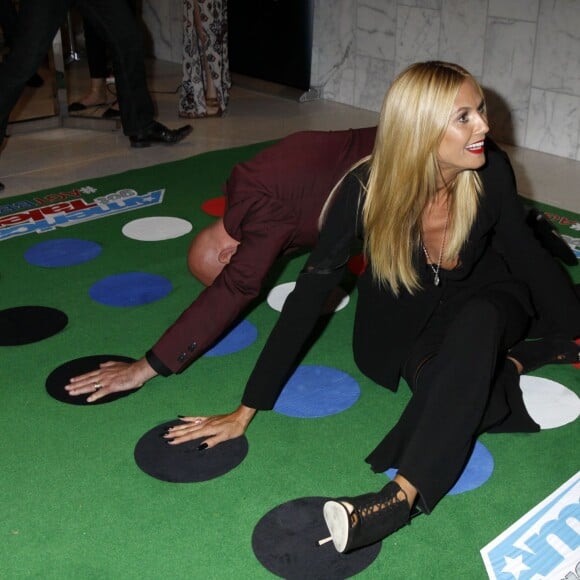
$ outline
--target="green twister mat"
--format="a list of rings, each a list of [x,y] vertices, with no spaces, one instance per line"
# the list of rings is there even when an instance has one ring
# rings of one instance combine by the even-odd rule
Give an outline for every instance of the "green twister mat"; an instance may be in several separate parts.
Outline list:
[[[276,576],[256,558],[251,539],[260,520],[281,505],[296,499],[353,495],[377,489],[388,481],[388,475],[372,473],[364,459],[399,417],[411,394],[404,383],[396,394],[377,386],[359,371],[352,357],[351,338],[356,292],[334,313],[302,361],[300,369],[342,381],[343,406],[320,416],[296,416],[279,410],[258,414],[247,431],[248,454],[235,469],[207,481],[175,484],[152,477],[135,465],[134,451],[138,441],[154,427],[183,415],[212,415],[236,409],[246,381],[279,313],[268,302],[269,291],[294,281],[305,260],[305,253],[279,261],[260,298],[246,313],[239,331],[247,331],[239,348],[221,342],[212,356],[203,356],[181,375],[154,379],[130,395],[104,405],[71,405],[52,398],[44,388],[48,376],[64,363],[84,357],[110,354],[139,359],[203,289],[187,270],[186,255],[193,234],[216,219],[204,211],[204,203],[214,203],[234,164],[249,159],[268,144],[205,153],[182,161],[79,182],[0,201],[0,311],[35,306],[58,310],[68,317],[61,332],[33,343],[0,346],[1,453],[0,466],[0,579],[130,579],[185,578],[257,580]],[[527,388],[545,424],[538,434],[482,435],[462,479],[430,516],[419,516],[399,532],[383,541],[377,557],[355,575],[369,579],[484,579],[488,577],[480,550],[578,472],[580,370],[571,365],[552,365],[525,376]],[[33,261],[40,243],[80,244],[87,260],[48,267]],[[175,238],[144,241],[123,234],[142,218],[165,218],[169,228],[185,228]],[[538,204],[572,246],[580,250],[580,215]],[[159,293],[127,305],[121,292],[108,291],[102,282],[112,276],[152,287]],[[522,580],[529,577],[525,550],[496,578]],[[575,283],[580,282],[580,265],[567,268]]]

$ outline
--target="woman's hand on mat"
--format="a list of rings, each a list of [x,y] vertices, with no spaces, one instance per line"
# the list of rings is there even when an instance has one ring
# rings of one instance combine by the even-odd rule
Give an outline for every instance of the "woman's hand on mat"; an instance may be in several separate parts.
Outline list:
[[[102,363],[99,368],[88,373],[71,378],[69,384],[64,387],[72,397],[90,393],[87,402],[94,402],[112,393],[131,390],[139,388],[148,380],[158,375],[144,358],[132,363],[113,361]]]
[[[197,448],[202,449],[214,447],[220,443],[242,436],[256,413],[256,409],[240,405],[237,410],[229,414],[204,417],[196,416],[180,416],[182,423],[170,428],[164,436],[172,446],[189,441],[206,437]]]

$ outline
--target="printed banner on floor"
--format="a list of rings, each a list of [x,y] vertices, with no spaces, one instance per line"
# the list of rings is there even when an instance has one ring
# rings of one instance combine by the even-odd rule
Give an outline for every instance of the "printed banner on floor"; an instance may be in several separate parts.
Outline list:
[[[580,471],[480,551],[490,580],[580,580]]]
[[[94,195],[98,193],[96,189],[86,186],[71,191],[51,194],[45,198],[38,198],[18,200],[0,206],[0,241],[32,233],[42,233],[84,222],[160,204],[163,200],[165,189],[160,189],[141,195],[133,189],[124,189],[103,195]],[[83,194],[95,196],[88,200]]]

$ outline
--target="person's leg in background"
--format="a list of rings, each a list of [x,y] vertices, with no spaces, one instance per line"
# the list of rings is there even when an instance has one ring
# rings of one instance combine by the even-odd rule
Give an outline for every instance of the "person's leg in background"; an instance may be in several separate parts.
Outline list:
[[[107,88],[106,84],[108,55],[106,43],[94,28],[90,21],[83,19],[83,25],[85,41],[85,46],[90,78],[90,87],[88,92],[78,101],[71,103],[68,108],[70,112],[84,111],[88,108],[106,104],[107,102]]]
[[[197,118],[219,116],[225,112],[229,99],[229,91],[231,84],[228,49],[227,4],[224,0],[194,0],[184,3],[183,26],[183,75],[178,110],[179,116],[187,118]]]
[[[12,45],[15,28],[16,24],[17,12],[12,0],[0,0],[0,28],[2,28],[2,32],[5,45],[9,47]]]
[[[28,81],[36,71],[48,52],[56,33],[63,22],[72,0],[21,0],[10,52],[0,64],[0,145],[4,140],[10,114]]]
[[[0,122],[0,139],[4,139],[9,115],[21,94],[29,78],[36,70],[49,50],[54,37],[66,16],[71,0],[53,0],[49,2],[42,0],[22,0],[16,24],[12,47],[5,60],[0,65]]]
[[[4,43],[4,47],[9,49],[12,45],[16,28],[17,14],[16,6],[12,0],[0,0],[0,27],[2,31]],[[44,83],[44,79],[35,71],[27,81],[25,85],[36,88],[42,86]]]
[[[79,0],[77,6],[84,19],[89,21],[99,35],[104,38],[111,52],[119,105],[124,134],[130,137],[131,145],[135,147],[147,147],[153,142],[160,142],[171,144],[178,142],[190,133],[192,129],[189,124],[175,130],[170,130],[154,120],[155,114],[154,106],[147,86],[144,51],[141,32],[135,16],[126,0]]]

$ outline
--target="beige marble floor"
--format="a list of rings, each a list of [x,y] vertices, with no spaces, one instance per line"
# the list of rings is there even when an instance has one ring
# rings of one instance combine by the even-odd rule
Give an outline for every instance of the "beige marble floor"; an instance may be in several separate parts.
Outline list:
[[[80,180],[183,158],[203,152],[282,137],[294,131],[307,129],[326,130],[368,126],[376,123],[378,115],[373,112],[323,100],[298,102],[298,92],[236,76],[228,111],[224,117],[191,121],[195,132],[183,142],[171,147],[159,145],[139,150],[132,149],[120,130],[105,130],[58,128],[27,132],[26,122],[9,126],[12,136],[7,140],[0,158],[0,179],[7,187],[0,197],[9,197]],[[580,162],[519,148],[507,147],[517,175],[519,191],[523,195],[580,213]],[[158,108],[158,120],[172,128],[187,122],[177,116],[178,91],[180,80],[180,66],[157,61],[149,64],[149,82],[151,91]],[[83,95],[89,76],[83,62],[73,64],[68,76],[69,98],[73,100]]]

